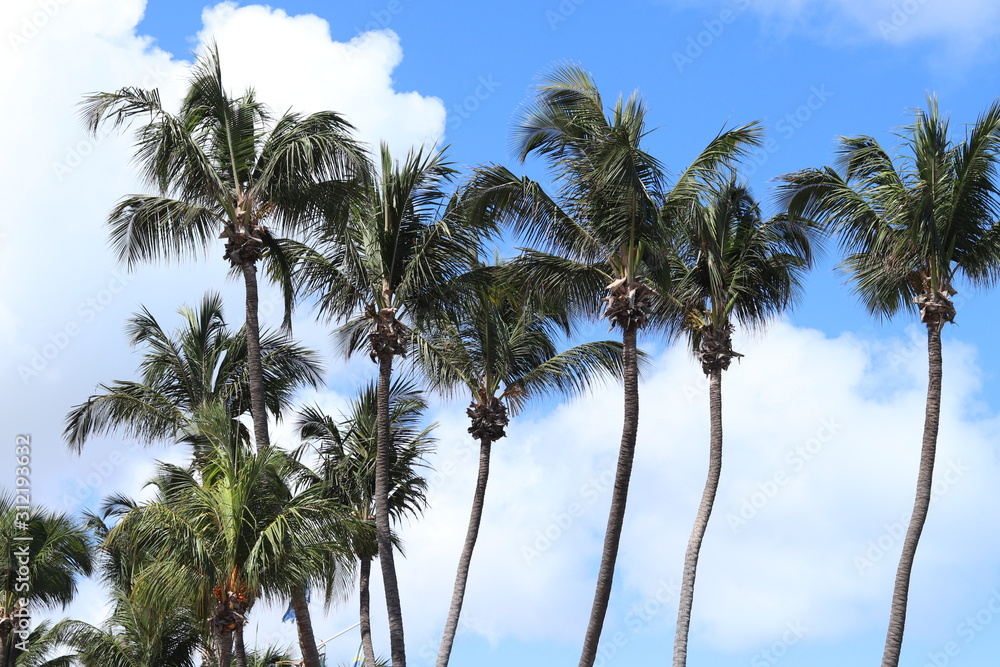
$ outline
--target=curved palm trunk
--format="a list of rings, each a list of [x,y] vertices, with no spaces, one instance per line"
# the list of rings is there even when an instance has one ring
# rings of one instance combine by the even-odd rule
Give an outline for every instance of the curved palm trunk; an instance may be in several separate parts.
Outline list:
[[[697,568],[701,546],[713,507],[721,475],[723,438],[722,419],[722,396],[721,389],[722,369],[717,367],[711,370],[709,391],[710,395],[710,454],[708,474],[702,497],[687,548],[685,557],[674,646],[673,667],[682,667],[686,665],[688,639]]]
[[[311,621],[311,617],[306,596],[306,587],[302,586],[293,593],[291,602],[295,613],[295,620],[300,650],[302,657],[302,667],[321,667],[321,662]]]
[[[624,518],[629,484],[634,456],[639,413],[638,374],[636,344],[636,328],[630,327],[623,331],[623,356],[624,412],[623,431],[612,496],[609,516],[594,601],[578,667],[593,667],[608,606]]]
[[[244,626],[241,622],[233,632],[233,663],[235,667],[247,667],[247,661],[244,640]]]
[[[484,437],[481,441],[481,447],[478,476],[466,539],[459,561],[451,605],[445,627],[441,645],[435,667],[446,667],[449,661],[464,599],[464,595],[473,552],[477,539],[481,521],[489,472],[491,441]]]
[[[941,323],[929,322],[927,326],[928,334],[929,377],[925,413],[925,420],[914,508],[905,538],[895,581],[888,629],[881,667],[898,667],[904,629],[910,576],[918,543],[927,516],[931,498],[933,473],[940,413],[942,370]]]
[[[269,446],[269,440],[260,346],[260,336],[258,318],[258,303],[259,305],[256,265],[245,261],[241,266],[245,282],[246,298],[246,328],[249,383],[255,442],[258,450]]]
[[[393,667],[405,667],[405,649],[402,616],[396,573],[394,564],[388,506],[389,482],[389,466],[391,441],[390,435],[389,397],[392,368],[392,356],[387,354],[379,358],[379,378],[377,388],[377,445],[375,491],[376,523],[376,535],[378,547],[378,554],[384,584],[389,626],[391,661]]]
[[[370,590],[371,558],[367,556],[361,556],[360,561],[359,591],[360,609],[360,631],[366,667],[374,667],[376,663],[371,633],[370,600]]]

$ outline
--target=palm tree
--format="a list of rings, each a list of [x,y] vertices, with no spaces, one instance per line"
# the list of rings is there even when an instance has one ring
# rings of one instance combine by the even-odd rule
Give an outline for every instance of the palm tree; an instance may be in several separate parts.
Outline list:
[[[151,557],[135,578],[131,596],[142,606],[178,604],[194,610],[198,618],[208,618],[220,667],[247,667],[242,628],[254,603],[261,597],[280,598],[293,586],[315,576],[317,564],[345,556],[344,541],[347,530],[353,527],[337,503],[323,497],[319,485],[297,490],[298,482],[309,476],[289,455],[270,447],[250,451],[242,445],[239,431],[222,406],[213,406],[199,414],[199,427],[213,448],[196,470],[161,463],[159,476],[152,482],[158,493],[154,499],[126,511],[108,533],[105,543],[112,550],[121,550],[134,543]]]
[[[738,183],[734,173],[729,180],[722,182],[708,200],[691,207],[683,225],[676,231],[680,277],[671,296],[674,306],[683,317],[685,332],[709,382],[710,420],[710,451],[708,476],[685,556],[673,660],[674,667],[686,666],[688,637],[699,553],[713,507],[722,468],[722,372],[728,369],[732,360],[744,356],[733,350],[731,338],[735,322],[750,329],[761,328],[768,319],[782,312],[801,291],[801,281],[812,260],[810,238],[816,228],[799,220],[791,221],[783,215],[764,220],[757,203],[746,186]]]
[[[67,621],[61,621],[54,624],[48,620],[42,620],[35,628],[31,630],[26,639],[16,642],[23,647],[17,649],[11,662],[7,663],[17,667],[73,667],[78,664],[75,655],[71,653],[53,656],[54,653],[64,650],[63,633],[63,627]]]
[[[220,237],[227,239],[225,256],[234,270],[243,274],[246,291],[246,327],[248,374],[255,441],[262,448],[269,444],[258,316],[257,262],[263,257],[270,260],[273,274],[280,276],[286,288],[286,325],[291,313],[290,281],[280,244],[270,227],[287,232],[303,227],[321,211],[327,214],[342,207],[344,197],[353,190],[348,180],[365,161],[362,151],[346,134],[352,127],[335,112],[322,112],[304,116],[290,111],[274,121],[267,107],[257,100],[251,89],[234,99],[223,86],[218,50],[212,46],[195,66],[187,94],[177,115],[165,110],[158,91],[127,87],[112,93],[95,93],[84,100],[84,116],[94,134],[106,122],[117,128],[140,116],[150,118],[139,130],[135,155],[146,181],[160,192],[156,195],[130,195],[118,203],[109,216],[111,242],[120,259],[130,268],[139,262],[193,256]]]
[[[179,606],[153,612],[141,608],[119,590],[113,593],[114,608],[110,616],[100,628],[81,621],[65,621],[60,625],[61,641],[74,649],[76,662],[83,667],[146,667],[152,665],[159,667],[196,667],[195,655],[201,644],[200,628],[188,609]]]
[[[389,622],[391,662],[396,667],[405,667],[404,629],[391,541],[390,519],[388,510],[391,430],[389,399],[394,359],[405,355],[410,331],[446,303],[442,286],[461,273],[478,251],[478,244],[468,229],[449,220],[449,199],[442,190],[454,173],[440,152],[411,151],[402,163],[395,162],[385,144],[381,148],[380,174],[369,179],[366,193],[358,199],[345,230],[316,240],[319,252],[306,254],[302,268],[304,290],[317,295],[320,315],[332,319],[352,318],[342,329],[348,354],[366,347],[371,359],[379,364],[378,386],[378,437],[375,485],[375,519],[379,558],[384,584]]]
[[[225,324],[221,296],[209,291],[196,308],[183,307],[178,311],[185,324],[169,333],[148,310],[144,309],[129,319],[126,327],[130,345],[146,347],[138,381],[117,381],[99,386],[99,392],[73,408],[67,416],[64,437],[71,448],[79,451],[91,437],[119,432],[144,444],[184,440],[194,445],[197,459],[199,444],[195,414],[200,406],[213,403],[223,404],[234,420],[250,410],[247,337],[244,330],[233,333]],[[279,417],[289,406],[296,390],[304,385],[318,386],[322,379],[322,368],[315,353],[289,340],[283,335],[264,332],[260,345],[264,383],[264,400],[271,412]]]
[[[64,436],[71,447],[79,451],[91,436],[120,432],[147,445],[159,440],[187,442],[193,446],[196,465],[211,447],[199,432],[197,417],[202,407],[213,404],[223,405],[232,419],[236,420],[250,409],[247,342],[244,329],[233,333],[225,324],[221,296],[209,291],[196,309],[182,307],[179,311],[184,321],[183,326],[168,333],[150,312],[144,309],[129,320],[127,330],[132,347],[143,345],[148,349],[140,366],[140,381],[118,381],[99,387],[100,392],[74,408],[67,417]],[[265,404],[278,419],[291,403],[295,391],[304,385],[318,386],[322,378],[322,368],[315,353],[289,340],[286,336],[264,331],[260,344],[264,382]],[[308,625],[308,617],[297,618],[297,627]],[[245,433],[243,425],[238,422],[234,425]],[[309,644],[305,644],[302,651],[309,652]]]
[[[555,322],[530,306],[503,277],[504,266],[483,266],[469,273],[470,286],[447,311],[438,326],[425,336],[420,349],[422,366],[435,387],[452,394],[457,388],[471,392],[472,402],[467,411],[472,424],[468,431],[480,444],[479,468],[466,539],[459,560],[451,604],[437,660],[437,667],[446,667],[449,661],[462,607],[473,552],[478,536],[489,473],[491,445],[505,435],[510,415],[517,413],[532,398],[554,390],[568,396],[583,393],[599,375],[621,376],[622,346],[611,341],[585,343],[558,354],[553,340]]]
[[[20,664],[20,655],[30,647],[31,615],[38,609],[60,607],[65,608],[76,595],[78,578],[91,574],[92,566],[91,546],[87,531],[64,514],[56,514],[36,505],[25,505],[23,495],[0,494],[0,621],[0,667],[6,667]]]
[[[660,162],[640,148],[645,133],[646,106],[638,93],[617,101],[608,116],[592,75],[575,64],[556,68],[537,88],[534,101],[522,110],[515,128],[514,148],[521,161],[534,154],[546,159],[558,189],[555,197],[549,197],[535,181],[516,177],[502,166],[480,170],[471,187],[474,214],[488,213],[505,222],[540,250],[526,251],[518,262],[524,282],[548,297],[584,312],[595,312],[605,285],[605,317],[623,332],[624,417],[623,430],[595,597],[581,655],[580,667],[593,667],[610,597],[634,457],[639,408],[637,346],[637,332],[648,325],[662,329],[675,323],[658,317],[660,294],[670,287],[671,275],[656,270],[665,252],[661,220],[698,195],[719,167],[745,155],[748,148],[760,144],[760,131],[755,123],[720,133],[669,188]]]
[[[328,493],[348,509],[355,520],[364,525],[373,525],[375,521],[375,488],[378,430],[378,399],[376,386],[368,385],[351,404],[346,418],[339,423],[316,406],[304,407],[299,414],[298,427],[301,438],[316,447],[320,456],[320,478]],[[422,460],[434,444],[430,434],[433,427],[417,428],[426,408],[422,393],[410,382],[396,378],[389,390],[390,458],[388,512],[391,523],[396,523],[407,514],[416,517],[426,505],[426,480],[421,474]],[[376,659],[371,633],[370,606],[371,561],[380,554],[371,532],[361,532],[350,537],[351,550],[359,563],[359,603],[361,639],[367,666],[382,664]]]
[[[789,215],[823,222],[836,232],[846,254],[842,264],[865,308],[875,316],[889,318],[912,306],[927,328],[929,376],[919,468],[914,506],[897,570],[882,666],[897,667],[902,643],[911,570],[930,502],[940,411],[942,373],[941,330],[956,314],[953,298],[959,278],[975,285],[990,285],[997,279],[1000,262],[1000,237],[997,168],[997,155],[1000,148],[1000,100],[996,101],[966,131],[963,141],[955,142],[949,135],[948,119],[940,115],[936,98],[929,97],[927,111],[917,110],[915,121],[900,134],[909,153],[897,164],[872,136],[841,138],[837,169],[805,169],[782,177]]]

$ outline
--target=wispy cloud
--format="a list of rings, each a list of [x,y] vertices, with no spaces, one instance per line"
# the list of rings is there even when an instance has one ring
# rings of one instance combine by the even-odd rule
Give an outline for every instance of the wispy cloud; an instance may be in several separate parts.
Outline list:
[[[892,44],[902,45],[922,40],[938,41],[956,53],[971,53],[1000,32],[1000,5],[989,0],[955,0],[948,2],[928,0],[758,0],[752,3],[754,9],[780,24],[790,25],[799,30],[806,29],[833,39],[843,40],[859,33]]]

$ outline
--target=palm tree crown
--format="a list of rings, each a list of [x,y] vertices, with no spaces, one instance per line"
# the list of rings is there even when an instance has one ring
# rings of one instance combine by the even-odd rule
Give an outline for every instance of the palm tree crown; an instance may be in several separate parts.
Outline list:
[[[220,295],[208,292],[196,309],[181,307],[183,326],[169,333],[148,310],[144,309],[129,320],[126,328],[131,346],[145,346],[139,381],[117,381],[99,386],[99,392],[67,414],[64,436],[70,447],[79,451],[89,438],[118,431],[145,444],[180,439],[198,444],[196,412],[203,406],[215,404],[223,405],[233,419],[245,414],[250,406],[247,338],[245,330],[232,332],[225,323]],[[266,403],[270,411],[279,417],[290,406],[295,390],[304,385],[317,385],[321,380],[322,368],[315,353],[289,340],[284,335],[265,332],[260,344]]]
[[[40,645],[32,652],[28,632],[32,615],[40,608],[64,607],[72,601],[77,591],[78,578],[91,574],[93,564],[91,540],[85,528],[65,515],[54,513],[38,506],[25,506],[12,495],[2,494],[0,498],[0,606],[0,667],[16,665],[25,647],[37,657],[45,652]],[[41,638],[43,628],[36,628],[34,638]]]

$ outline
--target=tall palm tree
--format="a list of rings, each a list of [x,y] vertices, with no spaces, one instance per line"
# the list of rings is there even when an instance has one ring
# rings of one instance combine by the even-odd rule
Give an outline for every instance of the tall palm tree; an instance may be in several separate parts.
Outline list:
[[[238,430],[222,406],[214,406],[199,415],[201,431],[214,447],[196,470],[161,463],[159,475],[153,482],[157,492],[155,499],[132,507],[110,530],[105,541],[114,551],[124,544],[139,544],[152,558],[135,579],[132,595],[141,606],[178,603],[195,610],[198,618],[208,618],[220,667],[247,667],[242,628],[253,605],[261,597],[277,598],[285,596],[291,586],[315,576],[316,563],[325,563],[333,556],[345,556],[344,539],[350,520],[337,503],[323,497],[320,486],[297,489],[298,480],[305,478],[302,467],[286,454],[270,447],[250,451],[242,445]]]
[[[90,539],[85,528],[65,515],[54,513],[37,505],[26,506],[11,495],[0,493],[0,667],[12,667],[19,663],[19,657],[30,643],[31,614],[40,609],[59,607],[65,608],[75,597],[78,578],[91,574],[92,560]]]
[[[961,278],[976,286],[995,283],[1000,265],[1000,206],[996,162],[1000,147],[1000,99],[992,104],[966,131],[961,141],[951,139],[947,117],[941,117],[936,98],[929,97],[927,110],[917,110],[915,120],[900,135],[909,154],[896,162],[870,135],[841,139],[837,169],[807,169],[783,176],[783,190],[790,216],[822,221],[835,231],[846,254],[841,265],[866,309],[875,316],[889,318],[912,306],[927,328],[929,373],[922,442],[913,512],[904,541],[896,576],[882,666],[897,667],[903,638],[911,569],[930,504],[940,411],[942,372],[941,333],[945,324],[954,320],[956,283]]]
[[[531,398],[553,391],[569,396],[582,393],[601,375],[615,377],[621,376],[622,356],[621,345],[610,341],[586,343],[558,353],[553,338],[556,327],[555,321],[534,309],[503,275],[508,266],[483,266],[469,272],[469,285],[424,338],[420,347],[421,365],[435,388],[451,393],[468,390],[473,400],[467,411],[472,424],[468,431],[480,444],[479,467],[466,539],[459,559],[452,599],[437,660],[437,667],[446,667],[449,661],[462,607],[471,561],[481,522],[489,473],[491,445],[505,436],[510,416],[517,413]]]
[[[257,262],[266,256],[286,287],[286,325],[289,320],[291,305],[290,278],[275,231],[289,232],[302,227],[322,212],[330,214],[353,189],[348,181],[366,161],[359,146],[347,136],[351,126],[335,112],[320,112],[305,116],[290,111],[276,120],[250,89],[235,99],[224,88],[218,51],[212,46],[196,63],[187,93],[176,115],[163,107],[159,91],[128,87],[112,93],[95,93],[84,100],[84,115],[92,133],[106,123],[119,128],[138,116],[149,119],[137,132],[136,157],[146,181],[158,190],[158,195],[127,195],[109,215],[111,242],[120,259],[130,268],[138,262],[194,256],[221,237],[226,239],[225,259],[243,276],[246,290],[246,324],[248,372],[255,441],[262,448],[269,444],[258,318]]]
[[[129,319],[126,329],[130,344],[146,348],[140,367],[140,379],[136,381],[117,381],[99,386],[99,392],[73,408],[67,416],[64,437],[71,448],[79,451],[90,437],[119,432],[144,444],[184,440],[194,445],[197,458],[199,446],[195,413],[200,406],[211,403],[223,404],[234,420],[250,410],[248,347],[245,329],[233,333],[225,323],[221,296],[209,291],[196,308],[182,307],[179,311],[184,325],[170,332],[145,308]],[[318,386],[322,379],[322,367],[315,353],[289,340],[284,335],[265,332],[260,342],[265,403],[273,414],[280,416],[289,407],[295,391],[302,386]]]
[[[320,457],[319,480],[326,486],[326,492],[348,509],[354,519],[364,525],[373,525],[375,521],[375,473],[377,458],[378,423],[376,386],[368,385],[351,404],[346,417],[339,422],[315,406],[304,407],[299,414],[298,427],[301,438],[316,448]],[[410,382],[398,378],[391,384],[389,394],[390,456],[388,512],[391,523],[396,523],[405,515],[417,516],[426,506],[426,480],[421,474],[422,460],[434,444],[430,434],[433,426],[418,428],[427,407],[421,392]],[[370,531],[353,534],[348,542],[359,563],[359,608],[361,640],[367,665],[378,665],[371,633],[370,602],[371,561],[380,554]]]
[[[675,232],[680,276],[670,299],[683,318],[683,328],[709,382],[710,424],[710,450],[708,476],[685,555],[673,659],[674,667],[686,666],[688,637],[699,553],[712,510],[721,474],[723,457],[722,396],[722,373],[729,368],[732,360],[744,356],[733,350],[731,338],[735,323],[753,329],[762,327],[768,319],[782,312],[801,291],[801,281],[812,260],[810,239],[816,227],[799,220],[790,221],[783,215],[764,220],[759,204],[733,174],[729,180],[721,182],[706,201],[692,205],[683,223]]]
[[[611,326],[621,328],[623,344],[624,422],[607,527],[593,604],[581,654],[580,667],[593,667],[609,602],[633,463],[639,412],[637,334],[643,327],[668,328],[674,324],[658,317],[660,294],[670,288],[671,275],[658,271],[665,249],[661,220],[699,194],[718,168],[746,155],[747,148],[760,144],[760,132],[756,122],[720,133],[670,186],[659,161],[642,149],[641,141],[646,134],[646,106],[638,92],[623,100],[620,96],[608,115],[592,75],[574,64],[556,68],[537,88],[534,100],[522,110],[515,126],[514,144],[519,160],[535,154],[546,160],[557,186],[556,196],[549,196],[535,181],[516,177],[502,166],[480,170],[471,187],[474,215],[488,213],[505,222],[539,250],[526,251],[519,261],[525,282],[550,299],[560,299],[581,311],[593,313],[602,299]]]
[[[411,329],[445,304],[443,285],[462,272],[479,250],[477,241],[464,226],[449,220],[449,199],[443,189],[455,174],[440,151],[412,150],[402,162],[395,161],[385,145],[381,147],[380,173],[367,180],[369,186],[352,211],[346,229],[316,241],[319,252],[307,254],[302,267],[304,289],[317,295],[321,315],[331,319],[351,318],[342,330],[349,353],[365,348],[378,367],[378,437],[375,485],[376,533],[388,613],[392,664],[396,667],[405,667],[405,647],[402,614],[391,542],[390,520],[388,511],[391,431],[389,400],[394,358],[404,356]]]

